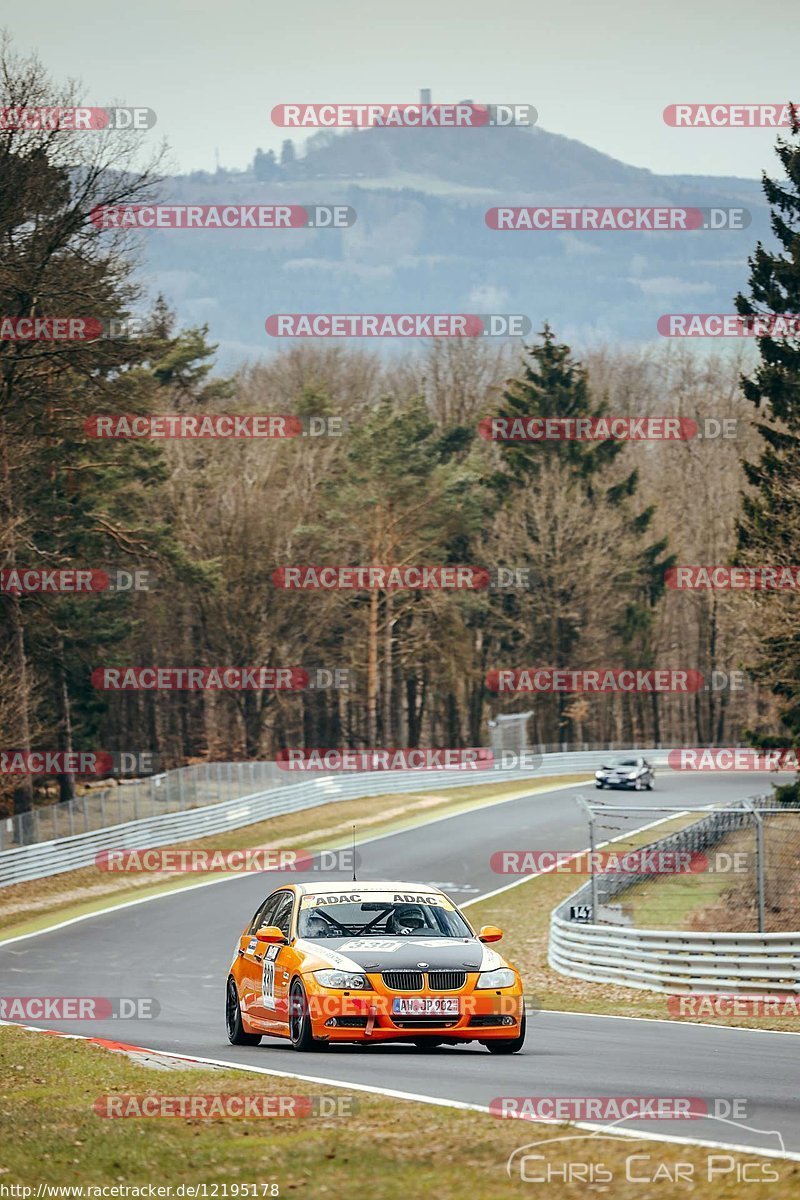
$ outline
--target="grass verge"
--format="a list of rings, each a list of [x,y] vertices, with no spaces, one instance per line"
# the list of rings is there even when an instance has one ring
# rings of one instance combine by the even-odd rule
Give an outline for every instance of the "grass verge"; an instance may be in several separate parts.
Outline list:
[[[667,1006],[667,995],[609,984],[596,984],[562,975],[548,966],[547,958],[551,910],[589,880],[588,875],[548,873],[532,877],[503,893],[468,905],[469,918],[474,924],[497,923],[504,931],[504,940],[500,949],[519,969],[535,1004],[542,1008],[604,1015],[667,1019],[685,1021],[691,1018],[671,1016]],[[731,1017],[714,1016],[693,1022],[779,1031],[800,1031],[800,1017],[737,1016]],[[625,849],[646,844],[696,817],[692,817],[660,825],[657,832],[649,831],[625,838]]]
[[[226,850],[267,846],[274,848],[332,849],[349,844],[354,823],[359,837],[377,837],[502,800],[549,790],[586,781],[587,775],[571,775],[521,785],[517,782],[468,786],[427,793],[390,794],[322,805],[205,838],[175,844],[185,849]],[[221,873],[149,874],[114,874],[92,866],[0,889],[0,936],[4,938],[37,931],[55,923],[144,896],[160,894],[213,878],[219,878]],[[368,870],[368,851],[365,852],[365,865]]]
[[[508,1156],[519,1147],[566,1135],[570,1127],[540,1125],[257,1074],[206,1068],[157,1072],[98,1046],[0,1026],[0,1187],[49,1185],[208,1186],[207,1196],[231,1196],[231,1185],[257,1185],[259,1198],[275,1183],[280,1196],[326,1197],[365,1194],[387,1200],[434,1196],[439,1200],[462,1200],[466,1181],[470,1196],[483,1200],[526,1193],[518,1171],[512,1179],[505,1173]],[[738,1164],[748,1160],[752,1171],[770,1171],[769,1200],[788,1200],[800,1183],[800,1163],[649,1141],[590,1138],[535,1147],[559,1170],[567,1158],[602,1164],[614,1177],[613,1195],[623,1200],[691,1194],[694,1200],[726,1200],[742,1193],[735,1181]],[[335,1096],[349,1101],[349,1115],[336,1117],[237,1119],[233,1118],[109,1119],[97,1115],[92,1105],[100,1096],[157,1093],[173,1096],[200,1095]],[[576,1186],[556,1179],[547,1186],[551,1200],[576,1196]],[[641,1155],[627,1172],[659,1177],[646,1188],[626,1178],[626,1159]],[[692,1185],[678,1188],[670,1178],[677,1163],[692,1171]],[[726,1175],[708,1180],[709,1168],[725,1159]],[[687,1134],[685,1121],[675,1132]]]

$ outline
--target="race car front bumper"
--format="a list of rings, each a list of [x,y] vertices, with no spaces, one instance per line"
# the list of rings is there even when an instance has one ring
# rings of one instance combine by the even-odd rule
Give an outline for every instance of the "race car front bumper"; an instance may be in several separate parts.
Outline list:
[[[416,1015],[395,1013],[394,999],[410,997],[377,989],[370,992],[342,992],[317,988],[307,994],[314,1037],[333,1042],[352,1041],[416,1040],[429,1037],[439,1040],[465,1041],[515,1038],[520,1033],[524,1002],[521,988],[463,991],[446,998],[457,1001],[458,1012],[445,1015]],[[442,994],[415,993],[415,997],[433,999]]]

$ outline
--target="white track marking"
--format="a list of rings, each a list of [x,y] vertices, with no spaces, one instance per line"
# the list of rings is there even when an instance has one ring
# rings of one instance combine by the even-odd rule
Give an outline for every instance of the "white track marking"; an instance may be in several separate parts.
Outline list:
[[[289,1078],[351,1091],[356,1091],[395,1099],[493,1115],[488,1106],[376,1086],[349,1082],[327,1077],[228,1062],[218,1059],[161,1051],[152,1051],[145,1047],[131,1046],[131,1051],[151,1053],[181,1061],[282,1078]],[[752,1146],[628,1129],[623,1132],[615,1130],[612,1126],[588,1122],[573,1122],[570,1127],[627,1139],[650,1141],[751,1154],[763,1157],[800,1161],[800,1153],[760,1149]],[[20,1026],[17,1022],[0,1021],[0,1025],[10,1025],[36,1032],[53,1033],[73,1040],[96,1041],[111,1040],[89,1035],[64,1034],[34,1026]],[[540,1118],[535,1121],[522,1117],[510,1119],[527,1120],[532,1124],[563,1126],[564,1120]]]
[[[248,878],[259,872],[248,872],[223,875],[219,878],[201,881],[195,884],[166,888],[157,893],[114,904],[53,924],[32,932],[0,940],[0,948],[54,931],[88,920],[138,905],[206,887]],[[487,808],[524,799],[524,795],[490,800],[486,803],[435,818],[391,832],[360,839],[357,843],[357,847],[418,830],[437,823],[461,817],[472,811],[482,811]],[[585,784],[561,784],[534,794],[544,796],[556,791],[585,786]],[[348,840],[328,848],[332,851],[351,848],[352,843]]]

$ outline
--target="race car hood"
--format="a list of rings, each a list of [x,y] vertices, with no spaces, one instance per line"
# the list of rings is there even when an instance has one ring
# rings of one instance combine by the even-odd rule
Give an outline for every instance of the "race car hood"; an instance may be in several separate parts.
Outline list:
[[[475,939],[457,939],[404,937],[313,939],[302,939],[302,947],[328,962],[331,966],[343,970],[360,970],[366,973],[378,973],[389,970],[451,970],[480,971],[504,965],[500,957]]]

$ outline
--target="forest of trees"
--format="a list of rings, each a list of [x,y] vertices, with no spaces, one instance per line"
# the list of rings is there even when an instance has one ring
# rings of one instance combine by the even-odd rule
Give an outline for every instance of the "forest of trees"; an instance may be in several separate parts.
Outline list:
[[[150,750],[168,767],[203,759],[272,758],[281,747],[464,746],[488,744],[487,721],[499,713],[533,710],[528,732],[535,743],[728,744],[754,738],[788,745],[800,727],[800,633],[792,595],[669,590],[664,573],[673,564],[790,562],[800,503],[797,480],[800,350],[761,339],[759,370],[739,349],[699,353],[684,345],[635,349],[597,347],[578,356],[547,326],[528,345],[445,340],[388,360],[364,349],[312,343],[293,346],[224,380],[217,375],[206,328],[178,330],[165,302],[157,302],[141,336],[72,343],[0,341],[0,568],[148,569],[151,591],[78,595],[0,594],[0,741],[4,747]],[[133,253],[124,236],[98,231],[87,216],[96,205],[139,201],[157,190],[158,163],[138,164],[136,138],[24,132],[0,140],[0,307],[6,316],[75,315],[122,318],[140,304]],[[472,564],[525,569],[528,587],[474,591],[288,591],[275,586],[273,572],[290,564]],[[592,416],[608,413],[736,420],[736,437],[680,441],[495,443],[478,436],[486,416]],[[224,413],[341,417],[341,435],[268,440],[101,440],[87,436],[84,425],[93,414]],[[500,667],[624,667],[697,669],[716,686],[691,696],[497,696],[485,688],[486,671]],[[296,666],[346,670],[348,687],[306,691],[98,691],[91,673],[102,666]],[[797,200],[800,171],[796,134],[784,157],[795,191],[768,197],[786,226],[783,256],[756,251],[750,299],[739,297],[740,311],[800,312]],[[20,60],[5,48],[2,105],[53,104],[53,87],[36,61]],[[22,812],[32,804],[35,780],[19,775],[0,783],[0,805]],[[75,779],[59,777],[61,798],[72,795]]]

